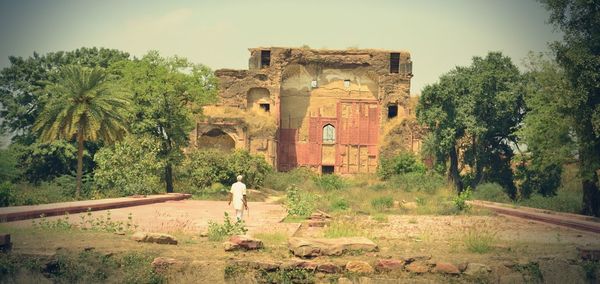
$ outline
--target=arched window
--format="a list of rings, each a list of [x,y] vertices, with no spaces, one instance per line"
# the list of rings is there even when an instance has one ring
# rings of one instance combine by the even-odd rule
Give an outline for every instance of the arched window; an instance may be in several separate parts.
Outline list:
[[[335,143],[335,128],[333,125],[329,124],[328,124],[323,127],[323,143]]]

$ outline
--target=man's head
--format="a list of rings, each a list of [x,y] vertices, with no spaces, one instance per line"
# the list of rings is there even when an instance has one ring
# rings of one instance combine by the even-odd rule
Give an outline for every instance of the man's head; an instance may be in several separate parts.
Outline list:
[[[242,175],[238,175],[237,177],[237,181],[242,181],[243,177]]]

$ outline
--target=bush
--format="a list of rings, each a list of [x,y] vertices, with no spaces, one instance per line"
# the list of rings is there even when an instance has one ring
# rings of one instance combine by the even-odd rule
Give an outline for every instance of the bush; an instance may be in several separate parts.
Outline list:
[[[13,193],[14,189],[13,188],[13,184],[7,181],[6,181],[0,184],[0,207],[4,207],[9,206],[13,203],[12,197],[13,199]]]
[[[349,204],[348,203],[345,199],[341,198],[339,199],[337,199],[332,202],[330,208],[333,211],[343,211],[348,209],[349,208]]]
[[[453,203],[458,211],[463,211],[468,210],[472,207],[466,202],[471,199],[471,191],[470,187],[467,187],[466,189],[461,192],[456,196],[453,199]]]
[[[303,217],[309,216],[316,208],[316,196],[308,192],[301,192],[295,185],[291,185],[287,190],[286,195],[285,207],[289,215]]]
[[[417,158],[414,154],[407,152],[403,152],[397,156],[390,158],[381,158],[379,164],[377,171],[379,176],[384,179],[388,179],[395,175],[410,173],[425,173],[426,169],[423,163],[417,160]]]
[[[532,194],[536,193],[545,196],[554,196],[561,183],[562,165],[552,165],[541,168],[532,166],[526,167],[521,166],[517,167],[517,175],[521,182],[520,194],[521,194],[520,198],[527,198]]]
[[[275,171],[271,172],[265,177],[264,186],[265,187],[278,191],[285,191],[289,186],[293,184],[298,185],[303,184],[314,179],[316,175],[314,172],[309,169],[304,167],[300,167],[287,172],[277,172]]]
[[[541,195],[537,194],[533,194],[530,198],[520,200],[517,204],[524,206],[556,211],[574,213],[579,214],[582,209],[582,192],[576,192],[564,190],[559,190],[556,196],[549,197],[545,197]]]
[[[383,211],[385,210],[393,207],[393,198],[389,196],[382,196],[384,197],[379,197],[371,200],[371,205],[375,210],[379,211]]]
[[[203,189],[209,187],[214,183],[219,183],[227,185],[233,184],[236,180],[237,175],[245,176],[243,182],[250,188],[254,188],[260,186],[264,183],[266,175],[271,173],[272,169],[267,163],[262,156],[255,156],[250,154],[246,151],[239,150],[231,153],[218,150],[211,149],[209,150],[199,150],[188,154],[182,168],[185,169],[185,175],[191,184],[198,189]]]
[[[482,183],[477,186],[472,195],[474,199],[484,200],[489,201],[495,202],[510,203],[511,201],[510,197],[506,193],[500,185],[496,183]]]
[[[387,182],[392,188],[402,190],[406,192],[424,192],[430,194],[434,194],[441,188],[446,187],[446,182],[444,178],[437,174],[427,174],[419,172],[413,172],[394,176]]]
[[[247,231],[245,224],[243,220],[236,220],[235,224],[231,220],[228,213],[226,211],[224,214],[224,224],[219,224],[212,221],[208,221],[208,233],[207,233],[209,241],[221,241],[227,237],[235,235],[244,235]]]
[[[327,175],[317,176],[314,178],[315,184],[317,187],[323,190],[327,191],[340,190],[346,187],[346,184],[342,178],[336,175],[332,174],[325,174]]]
[[[118,143],[111,147],[105,147],[98,151],[94,158],[97,164],[95,172],[94,178],[99,188],[106,191],[116,189],[123,195],[133,195],[140,194],[144,195],[161,192],[161,179],[165,164],[158,156],[160,152],[160,146],[159,142],[148,136],[138,136],[130,135],[123,141]]]

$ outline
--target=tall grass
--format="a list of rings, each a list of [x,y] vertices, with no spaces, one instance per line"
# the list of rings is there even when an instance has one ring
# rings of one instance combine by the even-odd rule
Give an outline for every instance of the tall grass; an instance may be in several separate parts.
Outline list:
[[[325,238],[353,237],[366,236],[366,232],[362,229],[354,222],[347,222],[341,221],[343,222],[333,222],[325,229],[323,233]]]
[[[466,247],[468,251],[481,254],[490,252],[497,240],[497,231],[487,223],[480,222],[468,228],[464,231],[463,240]]]

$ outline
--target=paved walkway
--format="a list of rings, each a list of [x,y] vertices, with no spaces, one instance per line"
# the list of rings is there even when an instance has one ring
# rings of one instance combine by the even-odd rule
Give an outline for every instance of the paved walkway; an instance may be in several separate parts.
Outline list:
[[[600,233],[600,218],[596,218],[594,217],[553,211],[526,207],[515,207],[508,204],[477,200],[470,201],[470,203],[476,206],[486,208],[501,214],[547,223],[595,233]]]
[[[64,215],[66,213],[74,213],[85,212],[89,210],[93,211],[110,209],[149,204],[163,202],[171,200],[180,200],[188,198],[192,196],[188,194],[172,193],[171,194],[153,195],[148,196],[113,198],[94,200],[90,200],[56,203],[25,206],[17,206],[0,208],[0,222],[12,221],[37,218],[41,215],[50,216]]]
[[[111,221],[120,221],[126,223],[131,213],[133,223],[139,226],[137,230],[144,231],[170,233],[198,233],[207,229],[209,221],[223,223],[224,212],[228,212],[232,220],[235,220],[233,208],[224,201],[182,200],[178,200],[109,210]],[[249,233],[270,232],[279,232],[290,235],[295,232],[299,224],[279,223],[287,214],[285,209],[281,205],[262,202],[249,202],[250,213],[244,216]],[[69,215],[69,222],[76,225],[81,222],[81,216],[87,219],[107,218],[108,210],[94,212],[88,217],[86,212]],[[31,226],[31,220],[21,220],[23,221],[7,222],[8,226]],[[63,215],[45,218],[50,221],[65,217]]]

